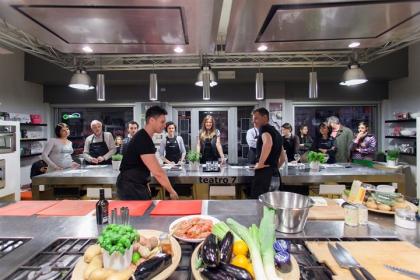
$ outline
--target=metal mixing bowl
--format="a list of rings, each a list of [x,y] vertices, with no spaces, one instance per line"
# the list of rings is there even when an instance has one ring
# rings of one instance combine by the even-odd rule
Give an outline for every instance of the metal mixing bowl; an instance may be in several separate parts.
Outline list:
[[[275,191],[266,193],[259,196],[260,214],[264,205],[276,211],[275,220],[276,230],[283,233],[297,233],[303,230],[306,223],[309,210],[314,204],[310,197],[294,193],[288,192]]]

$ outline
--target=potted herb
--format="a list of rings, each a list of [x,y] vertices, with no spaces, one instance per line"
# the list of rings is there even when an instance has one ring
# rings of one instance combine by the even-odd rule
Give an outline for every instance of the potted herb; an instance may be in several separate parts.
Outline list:
[[[192,170],[199,170],[199,163],[201,155],[201,154],[195,151],[192,151],[190,150],[187,155],[186,157],[189,163],[191,171]]]
[[[397,166],[398,162],[398,160],[400,152],[398,149],[392,149],[387,151],[386,156],[387,166],[389,167],[393,167]]]
[[[309,165],[311,171],[318,172],[320,169],[320,164],[325,163],[326,161],[325,154],[317,152],[311,151],[310,151],[308,155],[308,159]]]
[[[114,154],[116,155],[112,155],[112,168],[115,170],[119,170],[120,166],[123,156],[120,154]]]

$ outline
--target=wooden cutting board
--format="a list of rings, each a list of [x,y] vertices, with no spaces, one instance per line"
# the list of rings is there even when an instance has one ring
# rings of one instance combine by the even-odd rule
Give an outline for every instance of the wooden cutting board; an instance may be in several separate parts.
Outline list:
[[[404,279],[411,280],[413,279],[396,272],[391,271],[385,268],[383,264],[386,264],[410,270],[414,272],[420,273],[420,268],[419,264],[420,256],[420,249],[405,241],[360,241],[356,242],[338,242],[350,252],[353,257],[377,279],[386,280]],[[354,279],[349,270],[340,268],[328,249],[327,242],[320,242],[308,241],[306,244],[311,252],[315,255],[317,259],[320,263],[325,263],[331,269],[334,274],[334,279]],[[335,246],[335,241],[330,243]]]
[[[341,206],[337,205],[335,201],[331,199],[326,199],[328,204],[327,206],[315,206],[310,209],[308,215],[308,219],[313,220],[344,220],[344,210]]]

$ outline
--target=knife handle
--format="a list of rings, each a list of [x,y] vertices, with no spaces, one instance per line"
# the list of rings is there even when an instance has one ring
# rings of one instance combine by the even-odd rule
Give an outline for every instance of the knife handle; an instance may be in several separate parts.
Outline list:
[[[358,271],[356,267],[349,267],[349,269],[351,273],[356,280],[365,280],[365,279]]]
[[[359,269],[366,278],[368,280],[376,280],[376,278],[367,270],[363,267],[359,267]]]

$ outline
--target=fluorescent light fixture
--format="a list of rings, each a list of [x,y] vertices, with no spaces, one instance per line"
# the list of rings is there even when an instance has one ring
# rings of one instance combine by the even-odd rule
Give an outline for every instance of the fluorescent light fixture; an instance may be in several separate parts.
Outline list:
[[[364,72],[359,66],[357,63],[354,63],[349,65],[348,69],[344,72],[342,80],[339,85],[349,86],[353,86],[362,84],[367,82],[368,81]]]
[[[152,73],[150,74],[149,85],[149,100],[152,101],[157,101],[158,99],[158,90],[157,75],[156,73]]]
[[[97,74],[96,92],[97,97],[97,101],[105,101],[105,79],[104,74]]]
[[[210,76],[211,76],[209,72],[207,71],[208,72],[204,72],[202,76],[203,88],[203,100],[210,100]]]
[[[93,51],[93,49],[89,46],[85,46],[81,49],[85,52],[88,53],[92,53]]]
[[[349,44],[348,47],[351,48],[355,48],[360,46],[360,42],[353,42]]]
[[[259,72],[257,73],[256,73],[255,92],[256,100],[263,100],[264,98],[264,88],[263,73]]]
[[[207,73],[209,74],[209,77],[210,81],[209,86],[212,87],[216,86],[217,84],[214,72],[207,66],[206,66],[202,68],[197,77],[197,80],[195,84],[197,86],[203,87],[203,75]]]
[[[312,99],[317,99],[318,97],[318,89],[317,76],[317,72],[310,72],[309,75],[309,98]]]
[[[89,76],[85,70],[82,70],[78,69],[73,75],[69,84],[69,87],[81,90],[89,90],[94,88],[95,87],[91,86],[91,80]]]
[[[179,53],[183,53],[184,49],[181,47],[178,46],[174,48],[174,52]]]
[[[261,45],[257,48],[259,52],[260,51],[263,52],[261,51],[265,51],[269,48],[265,45]]]

